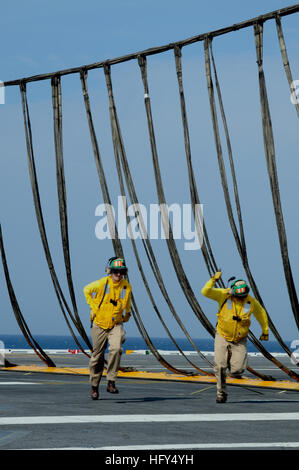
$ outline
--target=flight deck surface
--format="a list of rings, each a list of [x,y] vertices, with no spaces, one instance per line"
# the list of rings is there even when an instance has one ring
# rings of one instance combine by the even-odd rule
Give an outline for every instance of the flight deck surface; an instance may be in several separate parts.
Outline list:
[[[260,373],[273,376],[281,384],[280,388],[251,386],[252,375],[246,372],[245,378],[228,385],[228,402],[223,404],[216,403],[216,387],[212,377],[201,382],[193,381],[191,376],[172,379],[170,373],[151,355],[133,354],[123,355],[121,367],[132,367],[135,373],[121,373],[117,383],[120,394],[109,394],[106,390],[106,377],[100,383],[100,398],[96,401],[91,400],[88,370],[88,358],[83,354],[55,354],[56,372],[46,371],[47,367],[34,355],[19,353],[9,354],[7,359],[19,367],[0,370],[0,450],[99,450],[115,452],[153,450],[160,452],[167,450],[175,451],[222,450],[275,450],[286,449],[299,450],[299,388],[284,388],[283,383],[295,385],[283,372],[262,357],[249,357],[250,366]],[[178,355],[172,358],[172,364],[187,370],[183,358]],[[198,359],[198,365],[208,372],[213,372],[207,366]],[[296,369],[285,356],[284,362],[287,367]]]

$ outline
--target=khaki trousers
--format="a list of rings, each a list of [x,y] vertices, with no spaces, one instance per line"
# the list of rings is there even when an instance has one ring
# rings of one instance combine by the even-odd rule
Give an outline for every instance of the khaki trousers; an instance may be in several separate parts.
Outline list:
[[[247,367],[247,338],[242,339],[240,342],[236,343],[228,342],[216,331],[214,349],[214,370],[216,378],[217,388],[217,394],[220,398],[226,391],[226,372],[228,368],[231,375],[241,375]]]
[[[105,360],[105,350],[109,342],[107,372],[107,380],[115,381],[118,373],[121,357],[123,350],[121,346],[125,339],[125,334],[122,323],[121,324],[117,324],[111,329],[106,330],[101,328],[94,323],[91,331],[93,346],[93,352],[89,362],[90,378],[91,385],[98,387],[102,376]]]

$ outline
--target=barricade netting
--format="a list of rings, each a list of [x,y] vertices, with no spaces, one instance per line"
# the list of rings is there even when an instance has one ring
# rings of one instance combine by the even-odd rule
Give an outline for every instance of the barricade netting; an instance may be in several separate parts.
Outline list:
[[[68,231],[69,227],[63,149],[61,77],[72,74],[79,76],[80,80],[93,153],[103,199],[106,206],[110,233],[115,233],[112,242],[115,255],[125,257],[124,251],[116,222],[109,209],[112,198],[108,188],[114,188],[116,184],[110,184],[105,173],[91,108],[88,87],[88,71],[103,68],[107,89],[111,131],[116,169],[118,177],[120,193],[124,200],[128,197],[132,205],[136,208],[135,215],[143,234],[147,235],[146,224],[138,207],[140,203],[135,186],[125,145],[112,84],[111,66],[134,60],[140,71],[140,77],[144,92],[144,103],[157,197],[161,208],[168,207],[163,185],[156,139],[148,75],[148,57],[172,50],[178,87],[190,197],[198,239],[202,239],[201,253],[209,275],[213,275],[219,268],[213,252],[205,222],[196,209],[201,205],[192,159],[189,128],[183,80],[182,54],[185,47],[202,42],[207,89],[221,183],[230,226],[238,253],[253,292],[267,312],[271,332],[286,353],[294,360],[292,353],[281,337],[270,317],[252,273],[247,252],[246,240],[237,179],[229,129],[213,49],[214,38],[246,28],[251,29],[255,43],[264,147],[284,274],[291,307],[297,327],[299,327],[299,305],[289,257],[287,238],[280,196],[272,125],[263,62],[263,34],[265,21],[276,23],[277,36],[285,72],[291,93],[295,90],[283,32],[281,18],[299,12],[299,3],[226,28],[193,37],[185,40],[135,53],[114,59],[52,73],[34,76],[4,83],[5,87],[18,86],[20,90],[27,151],[27,160],[37,222],[46,260],[56,296],[67,325],[80,350],[89,356],[77,337],[77,332],[91,352],[92,347],[79,315],[72,273]],[[32,128],[27,93],[27,84],[47,80],[51,83],[57,187],[62,247],[68,288],[71,305],[67,301],[55,269],[46,231],[36,168]],[[155,347],[145,326],[134,295],[132,299],[132,313],[139,331],[153,355],[168,370],[185,375],[214,375],[199,367],[186,356],[171,333],[153,295],[135,239],[131,236],[132,247],[140,274],[154,312],[171,340],[195,371],[177,369],[166,360]],[[165,240],[178,282],[191,309],[204,328],[214,338],[215,330],[202,309],[188,279],[176,244],[167,210],[161,214],[165,232],[170,234]],[[165,283],[149,236],[143,236],[141,242],[148,264],[159,289],[175,321],[199,356],[212,367],[206,356],[200,351],[187,330],[175,307]],[[28,343],[48,366],[55,367],[53,362],[34,339],[19,306],[10,277],[2,232],[0,225],[0,246],[5,277],[12,307],[19,326]],[[262,354],[291,378],[298,381],[299,375],[284,365],[266,349],[250,330],[249,339]],[[220,129],[221,124],[224,130],[224,137],[230,172],[229,177],[225,166],[222,137]],[[274,380],[269,376],[265,376],[248,366],[248,371],[254,375],[265,380]],[[233,197],[228,182],[230,177],[233,184]],[[130,220],[127,214],[127,228],[131,231]],[[299,118],[299,104],[295,102],[295,108]],[[224,287],[223,280],[218,280],[219,286]]]

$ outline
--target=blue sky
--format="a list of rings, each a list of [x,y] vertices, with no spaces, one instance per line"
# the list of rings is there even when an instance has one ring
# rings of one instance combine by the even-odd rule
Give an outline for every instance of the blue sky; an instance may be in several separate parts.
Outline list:
[[[295,3],[279,0],[242,2],[238,1],[129,1],[28,1],[8,2],[1,7],[0,32],[2,45],[0,79],[4,81],[91,63],[180,40],[239,22]],[[260,115],[256,60],[252,28],[214,39],[214,52],[230,129],[242,205],[250,265],[272,319],[285,340],[294,340],[298,335],[286,289],[264,155]],[[68,334],[67,329],[52,287],[37,228],[28,174],[21,105],[18,86],[6,89],[6,103],[0,106],[1,136],[1,222],[11,277],[21,309],[33,334]],[[79,77],[75,75],[62,78],[64,150],[70,230],[72,269],[81,319],[89,331],[89,312],[82,293],[83,285],[103,276],[106,259],[113,255],[111,241],[99,241],[95,235],[97,205],[103,202],[90,143]],[[221,186],[211,124],[204,68],[202,42],[183,48],[183,71],[194,168],[207,227],[216,259],[226,278],[245,275],[229,227]],[[295,284],[298,279],[297,239],[298,227],[296,196],[298,185],[298,124],[282,65],[274,21],[265,24],[265,69],[271,107],[281,194]],[[156,136],[166,197],[169,204],[190,202],[173,53],[169,52],[148,58],[148,70]],[[133,61],[112,67],[112,78],[122,131],[140,202],[146,205],[157,201],[143,101],[143,92],[138,65]],[[53,259],[63,287],[67,293],[60,238],[56,186],[50,82],[28,84],[28,97],[32,122],[35,153],[43,207]],[[100,148],[114,205],[119,194],[111,140],[106,90],[103,69],[89,72],[89,88]],[[191,310],[179,288],[164,240],[155,240],[153,244],[171,299],[193,337],[209,337]],[[185,270],[200,304],[211,322],[216,323],[216,305],[201,295],[201,288],[209,277],[200,252],[186,252],[180,239],[177,243]],[[124,245],[137,304],[151,336],[166,336],[154,313],[137,271],[130,240],[125,240]],[[299,79],[299,65],[297,55],[299,36],[299,13],[282,20],[294,79]],[[19,332],[10,304],[2,268],[0,272],[1,321],[3,334]],[[161,312],[176,336],[182,336],[156,286],[142,250],[142,245],[138,244],[148,278]],[[127,326],[128,335],[139,335],[132,320]],[[253,321],[252,330],[259,334],[259,329]]]

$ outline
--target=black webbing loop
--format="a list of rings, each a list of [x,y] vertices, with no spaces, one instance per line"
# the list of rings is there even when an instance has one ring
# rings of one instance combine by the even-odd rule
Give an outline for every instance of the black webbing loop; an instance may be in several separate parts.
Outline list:
[[[0,226],[0,248],[2,261],[6,282],[9,295],[13,311],[18,324],[28,344],[35,352],[40,359],[45,362],[48,367],[56,367],[55,364],[49,356],[45,352],[37,342],[32,335],[28,326],[20,309],[11,281],[5,253],[1,224]],[[22,89],[24,90],[24,86]],[[6,365],[9,366],[9,364]]]
[[[221,115],[226,137],[227,147],[233,183],[236,207],[239,222],[240,240],[238,237],[236,231],[236,224],[231,223],[231,228],[234,235],[238,250],[246,273],[253,291],[257,299],[266,310],[268,317],[270,329],[274,334],[280,344],[290,357],[292,353],[289,348],[283,341],[271,319],[264,304],[249,266],[242,218],[240,201],[232,152],[228,127],[223,104],[219,81],[218,79],[215,62],[212,49],[212,43],[210,42],[209,46],[213,67],[218,99],[221,112]],[[229,199],[228,187],[223,180],[224,191],[226,191]],[[229,219],[231,222],[232,212],[229,212]]]
[[[202,240],[202,252],[208,271],[211,277],[216,271],[219,271],[214,258],[208,236],[205,223],[202,216],[201,224],[198,220],[198,214],[195,207],[201,207],[197,189],[195,177],[192,163],[190,142],[186,108],[183,84],[182,64],[181,59],[182,56],[181,47],[176,46],[174,49],[175,60],[181,107],[181,112],[184,134],[185,150],[188,172],[190,192],[190,196],[191,200],[193,213],[198,240]],[[221,280],[219,284],[223,284]]]
[[[258,73],[259,77],[260,100],[265,154],[270,185],[276,221],[281,254],[284,270],[285,277],[291,305],[296,323],[299,329],[299,305],[291,267],[289,258],[286,232],[281,204],[279,186],[276,163],[274,141],[266,84],[263,68],[263,26],[259,24],[254,26],[254,32],[256,48],[256,52],[259,65]]]
[[[281,18],[279,14],[277,14],[276,17],[276,21],[277,33],[281,52],[283,64],[286,75],[292,95],[294,95],[294,91],[293,80],[292,74],[290,66],[286,47],[283,31],[281,22]],[[299,105],[297,97],[295,95],[295,99],[293,101],[293,105],[294,103],[297,113],[298,118],[299,116]]]
[[[85,101],[85,105],[90,131],[93,149],[101,187],[105,204],[110,200],[108,188],[104,171],[100,156],[100,154],[92,118],[86,81],[87,75],[82,73],[81,76],[81,81],[83,93]],[[144,326],[135,301],[133,293],[132,295],[132,314],[141,335],[151,351],[160,363],[173,372],[182,373],[185,375],[190,375],[190,373],[175,368],[162,358],[152,342]],[[108,65],[104,67],[104,68],[109,98],[109,105],[113,143],[118,173],[120,175],[119,149],[118,135],[116,127],[117,125],[115,121],[116,111],[114,106],[114,102],[112,90],[112,85],[110,75],[110,66]],[[115,240],[111,239],[114,245],[114,249],[121,253],[122,253],[121,241],[117,238]],[[137,253],[135,246],[135,257]],[[132,243],[135,242],[131,237]],[[122,187],[122,195],[124,190]]]
[[[169,235],[166,239],[166,241],[172,262],[179,282],[189,304],[197,317],[209,332],[214,337],[215,331],[212,325],[204,314],[195,296],[181,263],[173,237],[172,230],[167,212],[161,210],[162,220],[165,233],[169,233]],[[161,208],[166,207],[166,203],[160,170],[157,150],[153,123],[151,109],[146,67],[146,58],[140,57],[138,61],[140,67],[142,80],[144,87],[146,115],[147,116],[148,128],[155,177],[158,200]]]
[[[211,72],[210,57],[210,41],[207,37],[204,43],[207,85],[210,103],[211,112],[218,162],[228,215],[231,227],[236,243],[240,255],[251,284],[258,292],[248,264],[244,234],[242,230],[242,242],[241,242],[234,219],[229,193],[227,180],[224,163],[216,108],[213,83]],[[250,331],[250,337],[254,343],[264,355],[271,359],[274,363],[292,377],[298,380],[299,376],[284,366],[269,353],[266,350],[258,341]],[[213,62],[218,95],[222,117],[225,129],[230,157],[230,164],[233,169],[233,163],[229,138],[225,115],[220,90],[219,84],[216,72],[215,62]],[[234,185],[237,207],[240,212],[240,207],[236,183],[235,179],[235,187]],[[239,213],[239,221],[242,228],[242,220]],[[276,333],[274,326],[271,322],[271,325]]]
[[[69,291],[74,313],[74,317],[72,314],[72,319],[85,342],[91,349],[91,344],[82,324],[78,311],[75,293],[72,276],[69,240],[68,223],[67,202],[65,178],[63,152],[62,114],[62,103],[61,80],[60,76],[57,75],[51,79],[52,90],[53,122],[55,148],[56,166],[57,191],[59,206],[59,212],[61,235],[61,239],[64,258],[65,267]]]
[[[47,238],[41,203],[38,183],[35,164],[31,126],[25,83],[21,83],[20,88],[22,100],[22,104],[27,152],[27,160],[35,209],[38,226],[43,247],[46,259],[53,284],[54,288],[62,313],[69,328],[72,336],[79,348],[85,353],[72,329],[64,308],[65,307],[68,313],[73,320],[72,314],[66,300],[59,283],[54,266]]]
[[[121,167],[122,165],[130,197],[132,203],[138,205],[138,201],[132,178],[130,172],[119,124],[113,95],[110,68],[106,67],[105,71],[106,82],[109,98],[109,105],[111,120],[111,126],[114,145],[116,163],[122,196],[125,196],[125,190],[122,176]],[[207,360],[198,349],[187,332],[183,324],[179,319],[171,303],[165,287],[148,237],[145,237],[142,241],[152,269],[158,284],[175,318],[185,333],[191,343],[202,357]],[[131,236],[130,238],[132,242],[134,253],[137,261],[138,267],[144,282],[145,287],[149,296],[155,311],[168,334],[183,356],[190,362],[181,349],[175,341],[161,316],[155,303],[146,279],[139,257],[133,237]],[[141,212],[138,216],[139,223],[144,233],[145,233],[144,223]],[[198,370],[206,375],[211,375],[208,373],[203,371],[193,364]],[[141,57],[140,61],[142,64],[143,60]]]

